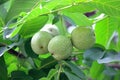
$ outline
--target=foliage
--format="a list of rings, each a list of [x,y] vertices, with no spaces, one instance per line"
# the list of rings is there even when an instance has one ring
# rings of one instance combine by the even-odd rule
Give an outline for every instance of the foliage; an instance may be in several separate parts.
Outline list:
[[[119,80],[120,78],[120,22],[120,17],[119,19],[120,13],[120,0],[0,0],[0,80]],[[69,36],[68,29],[71,26],[83,26],[88,27],[88,26],[93,28],[95,33],[96,41],[95,45],[92,48],[84,50],[79,50],[75,48],[71,57],[65,60],[60,61],[56,61],[49,53],[44,55],[38,55],[33,52],[30,45],[31,37],[42,28],[46,24],[50,23],[48,24],[54,24],[59,28],[60,34],[64,35]]]

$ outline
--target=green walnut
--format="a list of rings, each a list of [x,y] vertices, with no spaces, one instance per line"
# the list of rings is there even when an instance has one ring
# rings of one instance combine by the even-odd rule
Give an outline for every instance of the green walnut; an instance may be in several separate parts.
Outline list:
[[[33,51],[37,54],[41,54],[48,53],[48,44],[51,39],[52,39],[52,35],[47,32],[43,31],[40,31],[35,34],[33,36],[31,40],[31,47]]]
[[[50,40],[50,41],[48,45],[48,50],[56,60],[58,60],[67,59],[72,53],[72,45],[71,41],[68,37],[61,35],[57,35],[59,36],[56,36]]]
[[[41,31],[45,31],[49,33],[54,36],[61,34],[59,32],[59,31],[58,27],[55,25],[50,24],[46,24],[41,30]]]
[[[84,50],[90,48],[94,45],[95,41],[95,36],[93,30],[89,27],[78,27],[74,29],[71,34],[71,37],[73,45],[78,49]]]

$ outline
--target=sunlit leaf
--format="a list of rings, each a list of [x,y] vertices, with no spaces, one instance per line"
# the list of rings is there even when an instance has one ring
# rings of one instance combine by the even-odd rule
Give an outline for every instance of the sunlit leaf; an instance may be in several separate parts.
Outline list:
[[[55,69],[51,69],[47,77],[48,79],[52,79],[52,78],[57,72],[57,70]]]
[[[49,14],[60,11],[64,10],[71,7],[73,6],[71,5],[75,6],[72,4],[77,4],[83,1],[81,0],[82,1],[78,0],[73,0],[75,1],[71,0],[64,0],[66,1],[62,0],[50,0],[52,1],[48,1],[47,4],[44,5],[40,4],[40,6],[39,6],[34,9],[28,14],[27,19],[33,18],[39,16],[40,15]],[[86,0],[84,0],[84,1],[85,1]]]
[[[76,25],[83,26],[91,26],[92,25],[92,21],[90,20],[84,15],[80,13],[64,13],[64,15],[72,19],[75,24],[76,22]]]
[[[57,9],[57,8],[55,7],[60,6],[58,9],[59,12],[59,9],[69,5],[72,4],[73,1],[71,0],[65,0],[67,1],[61,0],[50,0],[52,1],[48,1],[47,4],[44,5],[40,4],[40,6],[39,6],[34,9],[28,14],[27,19],[29,19],[40,16],[40,15],[49,14],[52,12],[53,12]],[[54,8],[55,10],[53,10]],[[55,8],[56,8],[56,9],[55,9]]]
[[[50,80],[48,78],[44,77],[42,78],[38,80]]]
[[[13,37],[18,34],[18,33],[24,37],[31,37],[31,35],[32,35],[36,32],[38,31],[44,26],[48,19],[48,16],[41,16],[37,17],[33,19],[28,20],[23,23],[18,27],[16,28],[15,29],[10,35],[10,37]]]
[[[17,66],[18,62],[17,57],[10,54],[11,53],[6,52],[6,54],[4,54],[5,61],[7,66],[8,74],[9,75],[10,75],[12,71],[17,70]]]
[[[64,10],[63,11],[74,13],[78,12],[81,13],[91,12],[91,11],[95,10],[95,6],[94,8],[89,2],[85,3],[82,3],[82,2],[78,5],[76,5],[71,7]]]
[[[120,3],[119,5],[120,1],[120,0],[93,0],[93,6],[95,7],[102,12],[111,16],[118,17],[120,16]]]
[[[44,26],[48,19],[48,16],[40,16],[40,17],[30,20],[29,20],[25,22],[20,30],[20,34],[23,36],[28,36],[29,34],[29,36],[36,32],[40,30],[40,28],[42,28]]]
[[[31,10],[36,4],[39,0],[12,0],[12,3],[10,8],[7,14],[6,21],[7,22],[8,21],[19,14],[21,13],[19,12],[27,12]]]
[[[98,43],[102,45],[106,48],[109,48],[111,41],[111,40],[113,36],[112,36],[115,30],[116,31],[118,28],[118,23],[115,18],[108,17],[102,20],[97,23],[96,24],[95,29],[96,43]],[[102,38],[102,39],[101,40],[101,38]]]
[[[93,62],[93,63],[90,69],[90,74],[92,78],[97,79],[98,76],[99,78],[99,75],[103,72],[104,68],[104,65],[102,64],[98,64],[97,62]]]

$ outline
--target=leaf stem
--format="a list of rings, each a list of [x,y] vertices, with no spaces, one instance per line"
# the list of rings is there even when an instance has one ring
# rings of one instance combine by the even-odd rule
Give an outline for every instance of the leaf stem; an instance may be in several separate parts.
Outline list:
[[[37,69],[39,70],[49,65],[50,64],[55,62],[57,60],[54,60],[44,65]]]
[[[62,69],[62,64],[60,62],[60,67],[58,71],[57,80],[59,80],[61,71]]]

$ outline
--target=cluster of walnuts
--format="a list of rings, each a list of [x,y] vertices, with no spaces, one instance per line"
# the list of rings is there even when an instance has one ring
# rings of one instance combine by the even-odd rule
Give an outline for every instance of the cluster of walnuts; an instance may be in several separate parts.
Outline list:
[[[51,25],[49,24],[44,27],[38,32],[34,34],[31,40],[31,46],[33,51],[37,54],[42,54],[49,53],[49,51],[56,60],[60,60],[65,59],[72,55],[73,49],[73,47],[78,48],[76,49],[84,50],[89,48],[93,46],[95,42],[95,38],[93,30],[89,27],[77,27],[72,31],[71,36],[71,37],[66,36],[64,35],[60,35],[58,28],[54,25]]]

